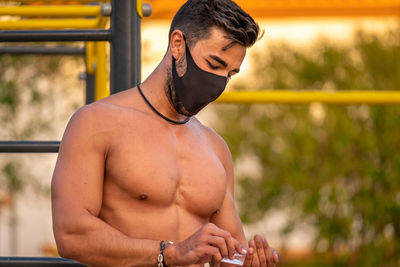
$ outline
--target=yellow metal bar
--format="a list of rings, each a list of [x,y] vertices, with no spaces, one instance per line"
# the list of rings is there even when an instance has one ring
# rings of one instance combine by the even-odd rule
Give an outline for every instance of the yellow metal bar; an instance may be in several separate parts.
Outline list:
[[[53,17],[75,17],[96,16],[101,15],[101,6],[77,5],[57,5],[55,6],[0,6],[0,15],[21,16],[30,16]]]
[[[36,4],[40,3],[53,3],[56,1],[54,0],[0,0],[0,3],[5,2],[13,2],[28,3],[28,4],[32,3],[36,5]],[[96,2],[93,0],[72,0],[74,1],[68,0],[57,0],[57,2],[62,2],[67,3],[71,2],[78,3],[87,3]],[[109,0],[107,0],[108,3]]]
[[[266,90],[264,91],[246,91],[224,92],[217,100],[217,102],[222,103],[250,104],[261,103],[301,104],[306,104],[314,102],[317,102],[329,104],[400,104],[400,91],[337,91],[333,92],[313,91],[298,91]]]
[[[99,18],[97,27],[100,28],[106,28],[107,25],[110,19],[109,18],[109,17],[100,16]]]
[[[95,49],[96,60],[95,77],[95,101],[99,100],[110,95],[109,84],[108,74],[106,60],[107,55],[106,52],[106,42],[96,42],[94,43]]]
[[[138,13],[139,18],[141,18],[142,20],[143,16],[143,10],[142,8],[143,4],[142,0],[137,0],[136,3],[137,15]]]
[[[86,72],[89,74],[95,74],[95,60],[96,62],[95,55],[94,46],[94,42],[87,42],[86,45],[86,58],[85,62],[86,66]]]
[[[10,20],[0,21],[0,30],[9,30],[32,29],[88,29],[99,28],[99,19],[28,19],[24,20]]]

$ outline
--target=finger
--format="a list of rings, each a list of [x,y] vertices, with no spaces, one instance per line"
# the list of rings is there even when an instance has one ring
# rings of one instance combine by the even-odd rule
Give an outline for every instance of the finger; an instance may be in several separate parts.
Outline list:
[[[219,263],[222,259],[223,258],[218,248],[214,246],[208,246],[204,248],[207,255],[212,256],[212,259],[217,263]]]
[[[254,239],[255,242],[257,255],[260,263],[260,267],[267,267],[269,263],[269,261],[267,265],[267,256],[266,252],[268,252],[269,251],[265,251],[264,243],[262,237],[256,235]]]
[[[253,267],[260,267],[260,262],[258,257],[258,253],[254,239],[253,241],[252,239],[249,243],[249,247],[254,248],[252,249],[254,250],[253,257],[251,265]]]
[[[274,249],[273,250],[273,256],[275,265],[277,263],[279,263],[280,257],[279,253]]]
[[[227,245],[224,238],[217,236],[209,236],[208,239],[208,243],[213,246],[218,248],[220,253],[222,257],[228,257],[228,250]]]
[[[268,266],[272,266],[274,263],[273,252],[273,248],[270,247],[267,241],[264,237],[260,237],[262,241],[264,252],[264,253],[266,257],[267,264]]]
[[[234,242],[235,250],[236,251],[241,254],[243,255],[246,254],[245,249],[245,247],[235,239],[233,237]]]
[[[228,231],[223,230],[215,226],[212,230],[211,234],[217,236],[224,238],[228,254],[226,256],[230,258],[231,259],[233,259],[234,253],[235,253],[236,243],[238,243],[231,235]]]
[[[243,267],[251,267],[252,262],[254,253],[254,249],[251,247],[250,246],[247,250],[247,252],[243,265]]]
[[[263,238],[265,250],[269,252],[266,252],[267,258],[267,260],[268,264],[273,265],[278,263],[279,261],[279,253],[273,248],[269,246],[268,241],[264,238]]]
[[[225,238],[228,251],[228,257],[233,260],[235,252],[237,247],[240,247],[240,243],[234,238],[233,238],[229,232],[225,231]]]

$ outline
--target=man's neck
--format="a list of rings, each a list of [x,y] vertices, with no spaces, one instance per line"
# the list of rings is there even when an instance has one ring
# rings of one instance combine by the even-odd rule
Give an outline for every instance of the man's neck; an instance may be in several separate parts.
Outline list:
[[[152,106],[160,113],[166,117],[174,121],[183,121],[188,117],[178,113],[175,109],[168,97],[166,92],[167,76],[167,63],[165,58],[159,65],[151,74],[140,86],[144,95]]]

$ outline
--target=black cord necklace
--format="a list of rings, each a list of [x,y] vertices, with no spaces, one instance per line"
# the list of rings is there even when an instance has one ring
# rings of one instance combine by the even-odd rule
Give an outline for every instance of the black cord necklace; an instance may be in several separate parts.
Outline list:
[[[185,120],[181,121],[176,121],[168,118],[162,114],[157,110],[155,108],[148,100],[143,93],[141,89],[139,83],[137,86],[138,90],[140,93],[142,97],[150,108],[159,116],[165,120],[171,123],[180,125],[183,124],[187,123],[190,119],[192,117],[187,117]]]

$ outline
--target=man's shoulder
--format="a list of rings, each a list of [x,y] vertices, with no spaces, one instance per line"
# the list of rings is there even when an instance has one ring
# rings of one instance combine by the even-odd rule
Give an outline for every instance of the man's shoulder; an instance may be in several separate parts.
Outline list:
[[[82,123],[88,127],[93,124],[100,126],[110,121],[114,121],[117,119],[117,115],[120,114],[121,108],[116,105],[109,104],[100,102],[96,102],[83,106],[76,111],[71,118],[70,123],[71,124],[78,126]]]
[[[86,105],[78,109],[74,114],[70,120],[83,120],[87,123],[95,122],[98,126],[108,122],[112,123],[116,123],[120,118],[129,113],[133,113],[138,111],[129,104],[129,92],[122,92],[110,96],[100,100]]]
[[[196,119],[201,130],[206,137],[207,139],[214,149],[224,157],[228,154],[230,158],[230,153],[229,148],[227,144],[221,135],[218,134],[213,128],[206,126],[200,122]]]
[[[209,138],[213,141],[216,142],[221,143],[225,143],[224,139],[212,128],[203,124],[202,123],[198,121],[198,124],[202,132]]]
[[[113,95],[93,103],[88,104],[80,108],[74,113],[69,122],[65,133],[72,133],[86,136],[97,135],[100,133],[105,133],[109,134],[116,131],[127,119],[129,117],[131,122],[136,116],[134,115],[141,111],[139,111],[127,105],[125,100],[120,99],[127,98],[123,93],[120,95]]]

